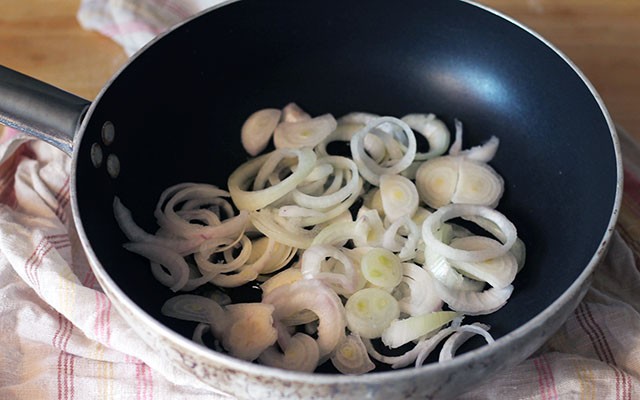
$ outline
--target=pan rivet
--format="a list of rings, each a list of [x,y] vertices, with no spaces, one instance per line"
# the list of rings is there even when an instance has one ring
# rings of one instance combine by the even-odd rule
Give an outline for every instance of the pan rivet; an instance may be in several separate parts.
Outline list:
[[[106,121],[103,125],[101,134],[102,138],[104,144],[108,146],[112,144],[114,140],[115,136],[115,128],[113,123],[109,121]]]
[[[106,161],[106,165],[107,171],[110,176],[115,179],[119,175],[120,171],[120,162],[118,157],[114,154],[109,154]]]
[[[99,168],[102,164],[103,160],[103,152],[101,146],[97,143],[93,143],[90,150],[90,157],[93,164],[95,168]]]

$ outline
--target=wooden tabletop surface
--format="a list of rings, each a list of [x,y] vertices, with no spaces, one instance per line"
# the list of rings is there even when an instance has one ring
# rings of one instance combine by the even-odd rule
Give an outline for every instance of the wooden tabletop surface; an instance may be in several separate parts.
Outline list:
[[[613,119],[640,141],[640,0],[480,0],[480,2],[510,16],[536,31],[566,54],[585,74],[602,97]],[[81,0],[2,0],[0,7],[0,64],[20,71],[89,99],[94,98],[100,89],[127,58],[115,43],[97,33],[85,31],[77,24],[76,13]]]

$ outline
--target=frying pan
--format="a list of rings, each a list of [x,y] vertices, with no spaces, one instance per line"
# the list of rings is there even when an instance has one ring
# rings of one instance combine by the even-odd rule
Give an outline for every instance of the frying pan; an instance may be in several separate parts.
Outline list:
[[[591,274],[604,252],[617,217],[621,196],[621,158],[614,126],[598,94],[580,71],[570,61],[544,39],[509,18],[472,2],[445,0],[361,1],[349,0],[241,0],[210,9],[158,38],[140,52],[108,83],[92,103],[5,68],[0,73],[2,122],[40,136],[73,156],[72,207],[80,237],[100,284],[120,313],[161,356],[219,390],[244,398],[450,398],[479,384],[491,375],[523,360],[543,344],[574,309],[587,290]],[[514,282],[515,292],[505,307],[481,320],[489,324],[497,343],[487,347],[471,342],[455,360],[395,371],[379,371],[356,377],[325,373],[293,373],[244,362],[199,346],[187,339],[193,326],[163,317],[158,310],[173,293],[152,278],[147,261],[121,248],[125,240],[113,217],[112,200],[117,194],[144,228],[154,232],[153,208],[162,189],[183,181],[209,182],[224,187],[229,173],[247,158],[240,144],[240,127],[246,117],[259,108],[280,107],[293,100],[314,116],[329,112],[339,116],[355,110],[399,117],[411,112],[434,112],[452,128],[455,117],[465,124],[465,147],[480,144],[494,134],[500,138],[501,146],[492,164],[505,179],[507,189],[498,208],[513,221],[528,249],[526,265]],[[103,154],[104,163],[95,163],[95,152]]]

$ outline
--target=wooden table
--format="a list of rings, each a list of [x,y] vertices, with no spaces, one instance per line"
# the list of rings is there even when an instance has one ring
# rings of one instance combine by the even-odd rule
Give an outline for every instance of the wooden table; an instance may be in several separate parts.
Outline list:
[[[503,12],[535,30],[565,53],[584,72],[603,98],[614,120],[640,141],[640,0],[481,0],[480,2]],[[93,99],[108,78],[126,61],[126,56],[116,44],[97,33],[84,31],[79,25],[75,16],[80,0],[2,0],[0,7],[0,63],[58,86],[83,97]]]

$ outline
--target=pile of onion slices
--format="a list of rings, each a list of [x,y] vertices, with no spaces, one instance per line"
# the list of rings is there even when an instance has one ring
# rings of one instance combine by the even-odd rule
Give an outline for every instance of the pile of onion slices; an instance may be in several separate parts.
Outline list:
[[[357,112],[336,119],[330,114],[312,117],[293,102],[281,109],[262,109],[249,116],[241,130],[241,141],[250,158],[229,176],[226,189],[204,183],[183,183],[167,188],[161,195],[154,213],[159,229],[152,235],[141,228],[119,198],[114,199],[114,214],[128,241],[123,247],[150,260],[151,272],[159,282],[178,293],[162,306],[164,315],[197,323],[192,339],[242,359],[280,368],[311,372],[327,361],[344,374],[363,374],[376,368],[376,362],[396,368],[422,364],[441,343],[439,361],[452,358],[459,347],[472,336],[481,335],[489,344],[494,341],[483,323],[463,324],[463,316],[489,314],[501,308],[512,294],[514,278],[525,262],[525,248],[513,224],[496,208],[504,191],[504,181],[489,163],[498,150],[499,140],[493,136],[485,144],[462,150],[462,125],[456,120],[454,142],[446,125],[432,114],[409,114],[401,118]],[[262,293],[260,302],[233,303],[226,289],[258,284]],[[350,155],[331,154],[331,142],[344,142]],[[429,143],[428,151],[419,152],[419,138]]]

